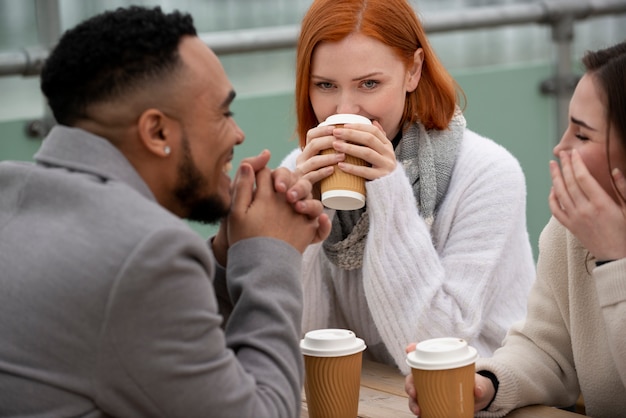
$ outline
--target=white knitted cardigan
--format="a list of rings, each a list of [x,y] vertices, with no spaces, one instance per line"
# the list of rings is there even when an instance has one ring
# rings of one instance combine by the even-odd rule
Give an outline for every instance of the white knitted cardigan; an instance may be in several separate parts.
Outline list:
[[[417,212],[412,189],[400,164],[387,176],[367,183],[367,202],[370,224],[362,269],[341,270],[327,260],[320,244],[312,245],[304,253],[302,278],[304,294],[303,332],[323,327],[342,327],[354,330],[368,345],[367,355],[377,360],[394,364],[407,374],[405,347],[408,343],[441,336],[453,336],[467,339],[484,356],[489,355],[500,343],[510,325],[524,317],[527,294],[534,277],[534,263],[526,227],[526,193],[524,176],[517,160],[501,146],[466,129],[446,196],[439,209],[431,230]],[[301,152],[297,148],[285,158],[281,165],[294,169],[297,155]]]

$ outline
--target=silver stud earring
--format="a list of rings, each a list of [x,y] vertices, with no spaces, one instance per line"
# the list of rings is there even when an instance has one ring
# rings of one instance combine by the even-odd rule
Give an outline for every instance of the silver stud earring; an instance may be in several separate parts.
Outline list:
[[[164,148],[164,151],[165,155],[169,155],[171,153],[171,149],[170,147],[166,145]]]

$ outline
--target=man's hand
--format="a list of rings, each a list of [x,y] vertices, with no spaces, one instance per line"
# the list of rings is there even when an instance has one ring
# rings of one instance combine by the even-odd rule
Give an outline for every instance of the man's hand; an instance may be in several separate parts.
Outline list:
[[[312,191],[312,185],[307,179],[285,168],[279,168],[273,171],[272,175],[274,182],[274,187],[276,191],[285,193],[287,201],[292,204],[292,206],[295,211],[312,219],[318,219],[319,225],[315,236],[311,243],[321,242],[327,238],[331,229],[331,223],[328,217],[323,211],[323,206],[319,200],[313,198]]]
[[[232,245],[242,239],[257,237],[273,237],[289,243],[301,252],[317,237],[320,224],[317,217],[312,218],[307,215],[296,212],[293,207],[287,200],[286,195],[275,190],[272,178],[272,173],[268,168],[264,168],[255,173],[249,164],[242,163],[235,179],[233,191],[233,202],[228,219],[228,243]],[[317,210],[322,213],[321,202],[318,202],[319,206]],[[323,213],[320,218],[328,218]]]
[[[311,243],[323,241],[330,233],[331,225],[329,218],[323,211],[323,207],[320,201],[312,198],[310,182],[285,168],[280,168],[271,172],[266,166],[270,158],[269,151],[264,151],[257,156],[244,159],[233,182],[232,189],[233,197],[230,216],[221,223],[219,231],[213,241],[214,253],[219,263],[226,266],[226,255],[229,247],[239,240],[256,236],[266,236],[284,240],[295,247],[301,252]]]

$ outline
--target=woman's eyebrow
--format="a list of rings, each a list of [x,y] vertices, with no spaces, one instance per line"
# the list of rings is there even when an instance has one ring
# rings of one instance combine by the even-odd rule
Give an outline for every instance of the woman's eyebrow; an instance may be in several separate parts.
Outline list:
[[[362,75],[352,78],[352,81],[357,81],[374,77],[379,76],[383,73],[379,71],[378,71],[367,74],[363,75]],[[313,74],[311,74],[311,79],[325,80],[330,81],[334,81],[333,79],[326,77]]]
[[[590,126],[585,122],[581,120],[577,119],[573,117],[570,117],[571,122],[575,124],[586,128],[595,131],[597,131],[598,130]]]

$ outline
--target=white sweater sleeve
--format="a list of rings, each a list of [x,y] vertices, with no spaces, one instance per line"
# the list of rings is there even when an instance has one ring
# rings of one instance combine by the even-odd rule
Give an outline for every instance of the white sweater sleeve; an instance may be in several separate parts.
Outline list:
[[[322,243],[316,243],[308,246],[303,255],[301,280],[304,297],[303,305],[302,328],[303,334],[310,330],[328,327],[332,309],[330,301],[331,299],[331,291],[328,282],[331,278],[331,273],[325,269],[323,261],[323,254]],[[296,167],[296,159],[301,152],[300,148],[296,148],[289,153],[282,161],[280,166],[285,167],[293,171]],[[333,216],[334,210],[325,209],[329,216]]]
[[[503,292],[515,279],[515,265],[508,266],[510,275],[500,265],[511,257],[502,254],[509,251],[519,252],[521,269],[529,276],[522,288],[527,291],[534,274],[527,267],[533,263],[525,226],[525,180],[518,163],[509,153],[493,142],[469,145],[464,144],[456,164],[446,198],[441,206],[431,233],[417,210],[411,187],[400,165],[388,176],[369,182],[367,186],[370,227],[363,265],[363,279],[368,305],[382,339],[397,365],[406,372],[404,348],[408,343],[434,337],[453,336],[467,339],[471,344],[478,345],[478,336],[492,326],[488,311],[494,299],[503,297]],[[526,244],[527,249],[512,248],[511,242]],[[502,337],[507,329],[501,329]],[[516,313],[523,318],[523,312]]]
[[[280,162],[280,167],[285,167],[293,171],[296,167],[296,159],[299,154],[301,154],[301,149],[297,148],[293,150],[282,160],[281,164]]]

